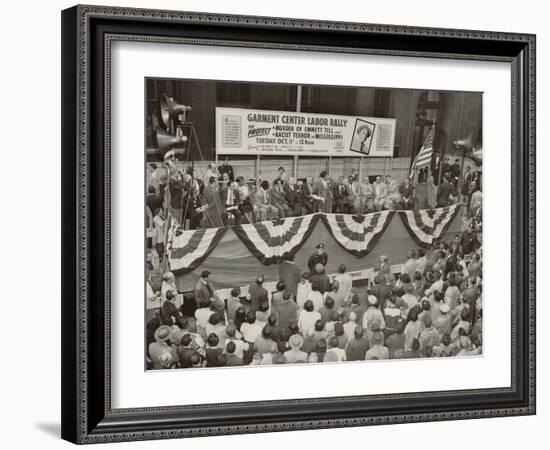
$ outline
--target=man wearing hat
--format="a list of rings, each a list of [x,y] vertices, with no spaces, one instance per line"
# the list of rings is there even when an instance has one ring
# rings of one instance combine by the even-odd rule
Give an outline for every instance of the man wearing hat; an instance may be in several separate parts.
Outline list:
[[[308,356],[305,352],[301,350],[304,340],[302,336],[298,334],[294,334],[290,337],[289,341],[290,350],[283,352],[288,364],[289,363],[306,362]]]
[[[209,278],[211,271],[205,270],[201,272],[200,278],[197,281],[194,292],[195,300],[196,304],[200,307],[201,305],[209,303],[212,298],[215,297],[215,290]]]
[[[161,325],[154,333],[155,342],[152,342],[149,346],[149,356],[153,364],[153,369],[163,369],[170,368],[174,364],[177,359],[176,349],[167,343],[171,335],[171,328],[166,325]]]
[[[440,335],[450,334],[452,330],[452,317],[449,313],[450,309],[449,305],[445,303],[441,303],[439,307],[440,311],[440,315],[433,321],[433,325],[436,330],[439,331]]]
[[[384,334],[380,331],[376,331],[378,332],[373,333],[372,340],[372,346],[366,353],[365,359],[368,360],[376,359],[380,360],[389,358],[389,352],[388,348],[384,344]]]
[[[309,257],[308,262],[308,267],[312,275],[316,273],[315,270],[316,265],[320,263],[324,266],[326,266],[328,261],[328,254],[324,250],[325,247],[323,243],[316,245],[316,251]]]

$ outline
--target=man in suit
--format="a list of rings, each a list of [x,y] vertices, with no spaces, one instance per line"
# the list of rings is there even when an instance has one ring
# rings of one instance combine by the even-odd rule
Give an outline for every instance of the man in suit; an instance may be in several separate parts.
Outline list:
[[[301,279],[301,271],[294,261],[294,255],[290,254],[286,258],[283,262],[280,263],[278,267],[279,271],[279,279],[285,284],[286,291],[290,292],[295,300],[297,293],[297,286]]]
[[[285,195],[285,199],[290,209],[295,216],[302,216],[302,208],[300,196],[295,181],[294,177],[289,177],[287,182],[283,187]]]
[[[377,176],[376,181],[373,186],[374,192],[374,206],[377,211],[383,210],[385,208],[388,197],[388,186],[382,180],[382,176]]]
[[[204,189],[202,201],[205,208],[204,213],[204,223],[206,228],[215,228],[223,226],[222,217],[223,209],[218,191],[216,177],[210,177],[208,186]]]
[[[326,171],[321,171],[319,180],[314,184],[313,194],[321,198],[315,201],[318,203],[317,210],[327,213],[332,213],[332,195],[330,183]]]
[[[448,206],[451,202],[452,196],[454,192],[454,186],[450,183],[447,175],[444,176],[441,184],[438,188],[437,195],[437,207],[444,207]]]
[[[239,208],[239,191],[237,188],[237,182],[231,182],[229,186],[224,186],[220,192],[221,200],[223,207],[222,219],[225,227],[229,220],[230,216],[234,216],[234,225],[240,225],[242,216],[242,214]]]
[[[344,182],[344,176],[339,176],[338,183],[333,186],[332,190],[333,204],[333,208],[335,213],[347,213],[348,190]]]
[[[198,306],[209,304],[210,300],[215,297],[215,290],[209,278],[210,273],[207,269],[201,273],[201,274],[195,286],[194,295],[195,301]]]
[[[313,181],[312,177],[307,177],[304,183],[298,182],[298,187],[300,194],[301,203],[305,209],[307,214],[312,214],[315,210],[315,203],[312,197],[314,188]]]
[[[457,188],[460,177],[461,171],[460,162],[458,158],[456,158],[453,165],[452,165],[450,169],[451,175],[451,180],[453,184],[454,184]]]
[[[407,177],[403,183],[399,187],[399,191],[401,198],[399,204],[399,208],[409,210],[414,209],[415,205],[415,194],[416,196],[415,188],[412,182],[411,178]]]
[[[271,203],[271,194],[269,190],[269,182],[265,180],[261,182],[260,186],[253,195],[254,210],[256,214],[256,218],[260,221],[270,220],[276,215],[278,211]]]
[[[286,197],[285,192],[283,188],[283,181],[279,178],[274,180],[272,189],[271,190],[271,203],[277,210],[280,218],[285,218],[290,214],[291,210],[288,205],[286,201]]]
[[[268,303],[268,294],[267,290],[263,287],[264,277],[263,275],[259,275],[253,284],[249,288],[250,305],[250,309],[254,311],[258,311],[261,305]]]
[[[431,157],[430,164],[430,172],[433,178],[435,186],[439,184],[439,179],[440,165],[441,163],[439,151],[435,150],[434,150]]]

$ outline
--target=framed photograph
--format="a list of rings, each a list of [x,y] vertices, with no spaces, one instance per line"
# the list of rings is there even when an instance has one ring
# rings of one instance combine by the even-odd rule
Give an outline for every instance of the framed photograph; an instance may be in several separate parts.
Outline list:
[[[535,35],[91,6],[76,6],[62,12],[62,275],[62,438],[78,444],[535,414]]]

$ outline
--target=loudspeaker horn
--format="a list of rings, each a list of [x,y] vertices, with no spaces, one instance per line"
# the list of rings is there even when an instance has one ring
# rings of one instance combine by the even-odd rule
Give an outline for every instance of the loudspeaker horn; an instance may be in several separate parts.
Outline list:
[[[180,114],[183,114],[183,122],[187,121],[185,117],[186,113],[192,110],[191,106],[180,104],[174,101],[173,97],[168,97],[164,92],[161,96],[160,103],[161,116],[163,123],[168,127],[170,123],[170,120],[176,117]]]
[[[158,148],[159,151],[163,157],[167,152],[175,147],[179,147],[183,145],[188,140],[186,136],[182,136],[172,135],[161,129],[157,127],[156,132],[156,136]]]
[[[464,149],[467,151],[471,151],[473,147],[472,146],[472,139],[471,135],[467,137],[467,138],[454,141],[453,143],[455,147],[462,149]]]

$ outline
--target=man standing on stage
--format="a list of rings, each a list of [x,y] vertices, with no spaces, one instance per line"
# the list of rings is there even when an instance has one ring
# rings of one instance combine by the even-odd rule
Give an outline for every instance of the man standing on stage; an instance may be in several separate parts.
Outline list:
[[[300,199],[300,194],[295,183],[295,177],[289,177],[287,182],[283,187],[285,195],[285,199],[290,209],[295,216],[302,216],[302,207]]]
[[[454,191],[454,187],[449,181],[448,175],[445,175],[441,184],[438,189],[437,194],[437,207],[444,207],[448,206],[451,202],[453,195]]]
[[[456,158],[453,165],[452,165],[450,169],[451,175],[451,179],[452,185],[453,183],[455,187],[458,187],[458,183],[460,178],[461,173],[461,169],[459,160],[460,159]]]
[[[332,213],[332,194],[329,180],[326,171],[321,171],[319,180],[315,184],[313,190],[313,194],[321,198],[321,200],[317,200],[317,203],[319,203],[318,209],[322,212],[328,213]]]
[[[434,150],[431,157],[430,166],[430,171],[431,175],[433,178],[433,183],[437,186],[439,183],[439,176],[441,160],[440,159],[439,151],[435,150]]]
[[[217,188],[217,183],[216,178],[212,176],[209,180],[209,185],[204,189],[203,198],[203,204],[206,208],[204,212],[204,220],[206,228],[215,228],[223,226],[222,219],[222,214],[223,210],[220,197]]]
[[[324,250],[324,244],[321,243],[316,246],[316,252],[311,255],[308,260],[308,267],[312,275],[316,273],[315,271],[315,267],[319,262],[325,267],[328,261],[328,254]]]
[[[333,186],[332,193],[333,198],[334,202],[334,213],[347,213],[347,208],[348,192],[347,187],[344,182],[344,177],[340,176],[337,184]]]
[[[227,173],[229,179],[232,183],[234,180],[234,173],[233,168],[232,166],[228,164],[228,157],[226,156],[223,161],[221,165],[218,167],[218,171],[222,180],[224,174]]]

